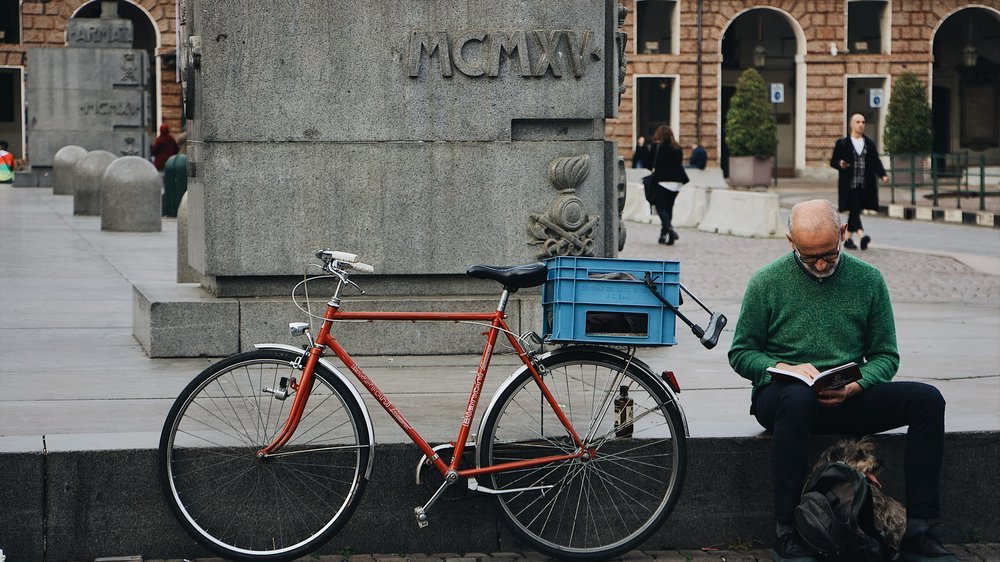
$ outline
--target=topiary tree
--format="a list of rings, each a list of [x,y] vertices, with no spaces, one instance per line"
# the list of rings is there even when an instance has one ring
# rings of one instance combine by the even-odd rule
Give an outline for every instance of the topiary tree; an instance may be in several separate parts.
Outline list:
[[[726,119],[725,139],[731,156],[754,156],[762,158],[776,155],[777,145],[777,131],[775,119],[764,80],[757,70],[750,68],[742,73],[736,84],[736,91],[732,97]]]
[[[884,131],[884,143],[886,151],[891,154],[921,154],[930,152],[933,144],[932,119],[931,109],[928,103],[925,85],[920,80],[916,74],[910,71],[905,71],[898,76],[894,82],[889,104]]]

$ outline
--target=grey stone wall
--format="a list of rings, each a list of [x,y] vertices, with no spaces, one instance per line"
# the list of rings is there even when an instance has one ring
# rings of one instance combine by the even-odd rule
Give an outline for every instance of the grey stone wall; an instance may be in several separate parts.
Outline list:
[[[552,233],[536,217],[553,216],[558,203],[584,219],[562,238],[591,240],[584,252],[602,256],[615,255],[619,235],[614,188],[616,151],[604,139],[604,118],[614,116],[617,100],[616,3],[609,0],[500,2],[435,0],[423,2],[351,0],[333,5],[320,0],[191,0],[182,6],[181,28],[186,37],[181,55],[189,116],[189,260],[216,294],[256,295],[254,277],[300,275],[303,263],[316,249],[329,247],[358,253],[381,274],[460,275],[473,263],[512,264],[536,260]],[[586,157],[588,172],[561,194],[546,172],[552,160],[566,157]]]
[[[29,47],[27,57],[32,70],[26,85],[26,97],[29,107],[28,154],[33,167],[51,167],[57,150],[67,145],[78,145],[90,150],[106,150],[118,156],[132,155],[147,156],[148,142],[145,131],[152,113],[146,88],[149,70],[147,52],[105,42],[98,48],[67,47],[63,48]],[[70,20],[71,37],[87,35],[74,20]],[[124,20],[89,20],[117,26],[118,34],[122,25],[132,23]]]

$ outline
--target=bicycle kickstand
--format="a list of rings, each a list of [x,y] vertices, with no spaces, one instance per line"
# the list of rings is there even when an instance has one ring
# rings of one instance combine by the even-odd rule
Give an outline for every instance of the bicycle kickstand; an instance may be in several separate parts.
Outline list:
[[[424,506],[419,506],[414,508],[414,512],[417,522],[419,528],[426,528],[429,524],[427,513],[432,506],[440,497],[446,489],[458,481],[458,473],[453,470],[449,470],[445,477],[444,481],[441,485]]]

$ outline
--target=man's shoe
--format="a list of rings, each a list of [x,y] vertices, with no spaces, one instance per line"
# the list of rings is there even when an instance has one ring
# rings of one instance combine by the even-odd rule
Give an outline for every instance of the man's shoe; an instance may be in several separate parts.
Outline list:
[[[796,532],[791,532],[778,537],[775,547],[771,553],[773,562],[818,562],[818,554],[806,544],[802,540]]]
[[[661,235],[658,240],[658,243],[661,244],[667,244],[666,235]]]
[[[871,240],[870,236],[866,235],[861,238],[860,243],[860,249],[863,250],[867,250]]]
[[[900,544],[900,556],[899,560],[909,562],[957,562],[957,558],[953,554],[946,550],[938,539],[928,531],[918,533],[903,537]]]
[[[668,237],[666,243],[668,245],[673,245],[675,241],[679,239],[679,235],[672,228],[668,230]]]
[[[850,238],[844,243],[844,247],[848,249],[857,249],[857,247],[855,243],[852,238]]]

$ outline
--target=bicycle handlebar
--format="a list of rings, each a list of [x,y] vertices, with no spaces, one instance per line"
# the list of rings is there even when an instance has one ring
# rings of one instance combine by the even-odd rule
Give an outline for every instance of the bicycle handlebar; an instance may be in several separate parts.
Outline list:
[[[348,269],[356,271],[360,273],[374,273],[374,266],[362,262],[358,262],[358,255],[352,253],[329,250],[322,250],[315,253],[316,257],[324,261],[324,269],[332,273],[335,270]]]

